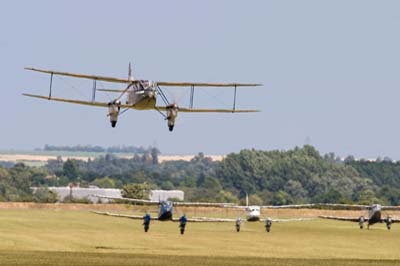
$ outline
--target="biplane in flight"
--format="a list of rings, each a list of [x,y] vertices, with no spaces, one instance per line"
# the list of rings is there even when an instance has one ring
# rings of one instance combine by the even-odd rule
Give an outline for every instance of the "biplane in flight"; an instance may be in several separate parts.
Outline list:
[[[247,87],[260,86],[263,84],[249,83],[208,83],[186,82],[169,82],[145,80],[138,80],[133,77],[130,63],[129,66],[128,78],[121,78],[81,74],[40,69],[28,67],[24,69],[34,71],[50,74],[50,86],[49,95],[47,96],[24,93],[23,95],[31,97],[75,104],[108,108],[108,115],[112,127],[116,126],[120,114],[130,109],[143,110],[156,110],[167,120],[169,130],[172,131],[175,125],[175,121],[179,112],[200,113],[212,112],[219,113],[243,113],[258,112],[258,110],[250,110],[236,109],[236,95],[237,87]],[[54,75],[66,76],[76,78],[93,80],[93,89],[91,101],[80,100],[52,97],[52,83]],[[201,109],[193,108],[194,91],[196,87],[230,87],[234,89],[233,109]],[[186,87],[190,88],[190,103],[188,108],[181,108],[177,103],[169,101],[161,87]],[[124,89],[97,89],[95,84],[99,81],[127,84]],[[95,98],[97,91],[110,92],[119,94],[119,96],[108,102],[98,102]],[[157,98],[161,99],[165,105],[157,105]],[[125,96],[127,100],[123,103],[121,100]]]

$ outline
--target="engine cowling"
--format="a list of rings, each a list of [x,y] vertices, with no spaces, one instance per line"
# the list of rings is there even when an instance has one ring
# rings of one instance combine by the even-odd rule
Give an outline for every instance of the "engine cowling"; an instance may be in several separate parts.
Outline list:
[[[387,228],[389,231],[391,228],[391,226],[393,222],[392,218],[389,216],[388,216],[385,221]]]
[[[115,127],[117,123],[120,110],[120,107],[121,103],[119,100],[115,100],[113,101],[108,103],[108,115],[110,119],[111,125],[113,128]]]
[[[265,227],[267,232],[270,232],[272,225],[272,219],[268,218],[265,220]]]
[[[174,126],[175,124],[175,120],[178,115],[179,107],[175,104],[171,104],[166,107],[167,114],[166,120],[168,120],[168,125],[169,131],[173,131]]]
[[[363,229],[364,228],[364,224],[365,220],[364,216],[360,216],[358,221],[360,229]]]

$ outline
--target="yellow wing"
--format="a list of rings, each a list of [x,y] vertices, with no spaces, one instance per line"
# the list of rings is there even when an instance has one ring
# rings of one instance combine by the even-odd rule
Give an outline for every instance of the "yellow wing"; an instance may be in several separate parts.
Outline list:
[[[24,93],[22,94],[25,96],[36,98],[49,100],[54,101],[71,103],[76,104],[91,106],[102,107],[108,107],[108,103],[104,102],[95,102],[78,100],[62,98],[58,98],[54,97],[49,98],[48,96],[36,95]],[[120,107],[123,108],[131,108],[135,109],[135,106],[131,105],[121,104]]]
[[[246,109],[245,110],[241,109],[201,109],[183,108],[180,108],[179,106],[179,112],[199,113],[210,113],[214,112],[221,113],[245,113],[260,112],[260,110],[256,110]],[[155,108],[163,111],[167,110],[167,107],[159,106]]]
[[[106,102],[98,102],[86,101],[70,99],[63,98],[51,97],[46,96],[23,93],[24,96],[54,101],[71,103],[73,104],[77,104],[90,106],[103,107],[108,107],[108,103]],[[179,108],[180,113],[181,112],[202,113],[209,113],[213,112],[222,113],[241,113],[260,112],[260,110],[245,110],[235,109],[237,110],[229,109],[199,109],[183,108]],[[129,108],[136,109],[135,105],[120,104],[120,108]],[[167,107],[163,106],[159,106],[154,108],[154,110],[166,111]]]
[[[50,74],[80,78],[89,79],[93,80],[97,80],[109,82],[122,83],[137,83],[140,81],[132,81],[128,79],[111,77],[93,75],[81,74],[65,72],[49,70],[38,69],[36,68],[27,67],[24,69],[28,70],[45,73]]]
[[[157,85],[161,86],[165,86],[180,87],[180,86],[185,87],[193,86],[198,87],[249,87],[262,86],[262,84],[252,83],[207,83],[187,82],[165,82],[159,81],[158,80]]]
[[[119,83],[140,83],[140,80],[132,80],[124,78],[119,78],[103,76],[82,74],[57,71],[51,70],[47,70],[29,67],[27,67],[24,69],[44,73],[58,75],[67,76],[76,78],[80,78],[110,82]],[[157,81],[156,84],[160,86],[187,87],[191,86],[200,87],[247,87],[260,86],[263,84],[249,83],[208,83],[186,82],[169,82]],[[120,92],[120,90],[105,90],[103,91]]]

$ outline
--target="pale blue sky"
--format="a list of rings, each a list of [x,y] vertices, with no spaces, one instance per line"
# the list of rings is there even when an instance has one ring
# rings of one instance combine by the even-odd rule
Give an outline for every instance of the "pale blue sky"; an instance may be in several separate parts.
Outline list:
[[[23,149],[41,147],[46,143],[59,145],[92,144],[106,146],[122,144],[147,146],[155,143],[165,153],[196,153],[200,151],[212,154],[219,154],[247,148],[268,149],[287,149],[303,145],[307,140],[324,153],[332,151],[342,156],[350,154],[368,158],[386,155],[400,160],[400,126],[398,122],[400,89],[400,1],[281,1],[215,1],[0,1],[0,67],[2,83],[1,95],[3,120],[1,128],[0,149]],[[181,114],[174,133],[168,132],[166,122],[155,112],[130,111],[121,117],[117,128],[111,129],[106,114],[106,110],[26,98],[20,94],[26,92],[47,94],[49,76],[43,74],[24,71],[23,66],[30,66],[75,72],[126,77],[128,61],[132,61],[136,78],[169,81],[261,82],[265,85],[260,88],[240,89],[238,95],[238,107],[262,109],[259,114]],[[226,107],[231,105],[231,91],[226,89],[196,91],[195,107]],[[90,99],[90,82],[55,79],[55,95]],[[176,92],[172,97],[180,99],[183,106],[189,102],[188,97]],[[98,99],[108,100],[107,95]]]

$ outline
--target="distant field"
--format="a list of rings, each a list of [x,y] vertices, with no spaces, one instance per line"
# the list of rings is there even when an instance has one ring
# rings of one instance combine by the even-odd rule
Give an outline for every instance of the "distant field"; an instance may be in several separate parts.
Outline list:
[[[0,209],[0,265],[209,265],[400,265],[400,224],[394,224],[392,231],[387,231],[384,224],[374,225],[371,230],[358,230],[356,224],[334,221],[319,220],[300,222],[276,223],[269,234],[265,232],[261,223],[245,223],[242,232],[236,233],[232,223],[214,224],[205,223],[188,224],[186,235],[180,236],[176,222],[153,222],[149,233],[144,233],[140,221],[96,215],[87,211],[56,209]]]
[[[60,156],[65,160],[69,158],[72,159],[83,160],[87,161],[89,158],[92,159],[101,156],[103,156],[107,153],[93,152],[79,152],[57,151],[9,151],[0,151],[0,161],[19,162],[23,162],[29,165],[34,166],[38,166],[43,165],[50,159],[55,159]],[[168,161],[182,160],[186,161],[190,161],[195,155],[159,155],[159,162]],[[124,158],[130,158],[134,155],[126,153],[114,153],[113,155]],[[220,155],[206,155],[216,161],[222,160],[224,156]]]

